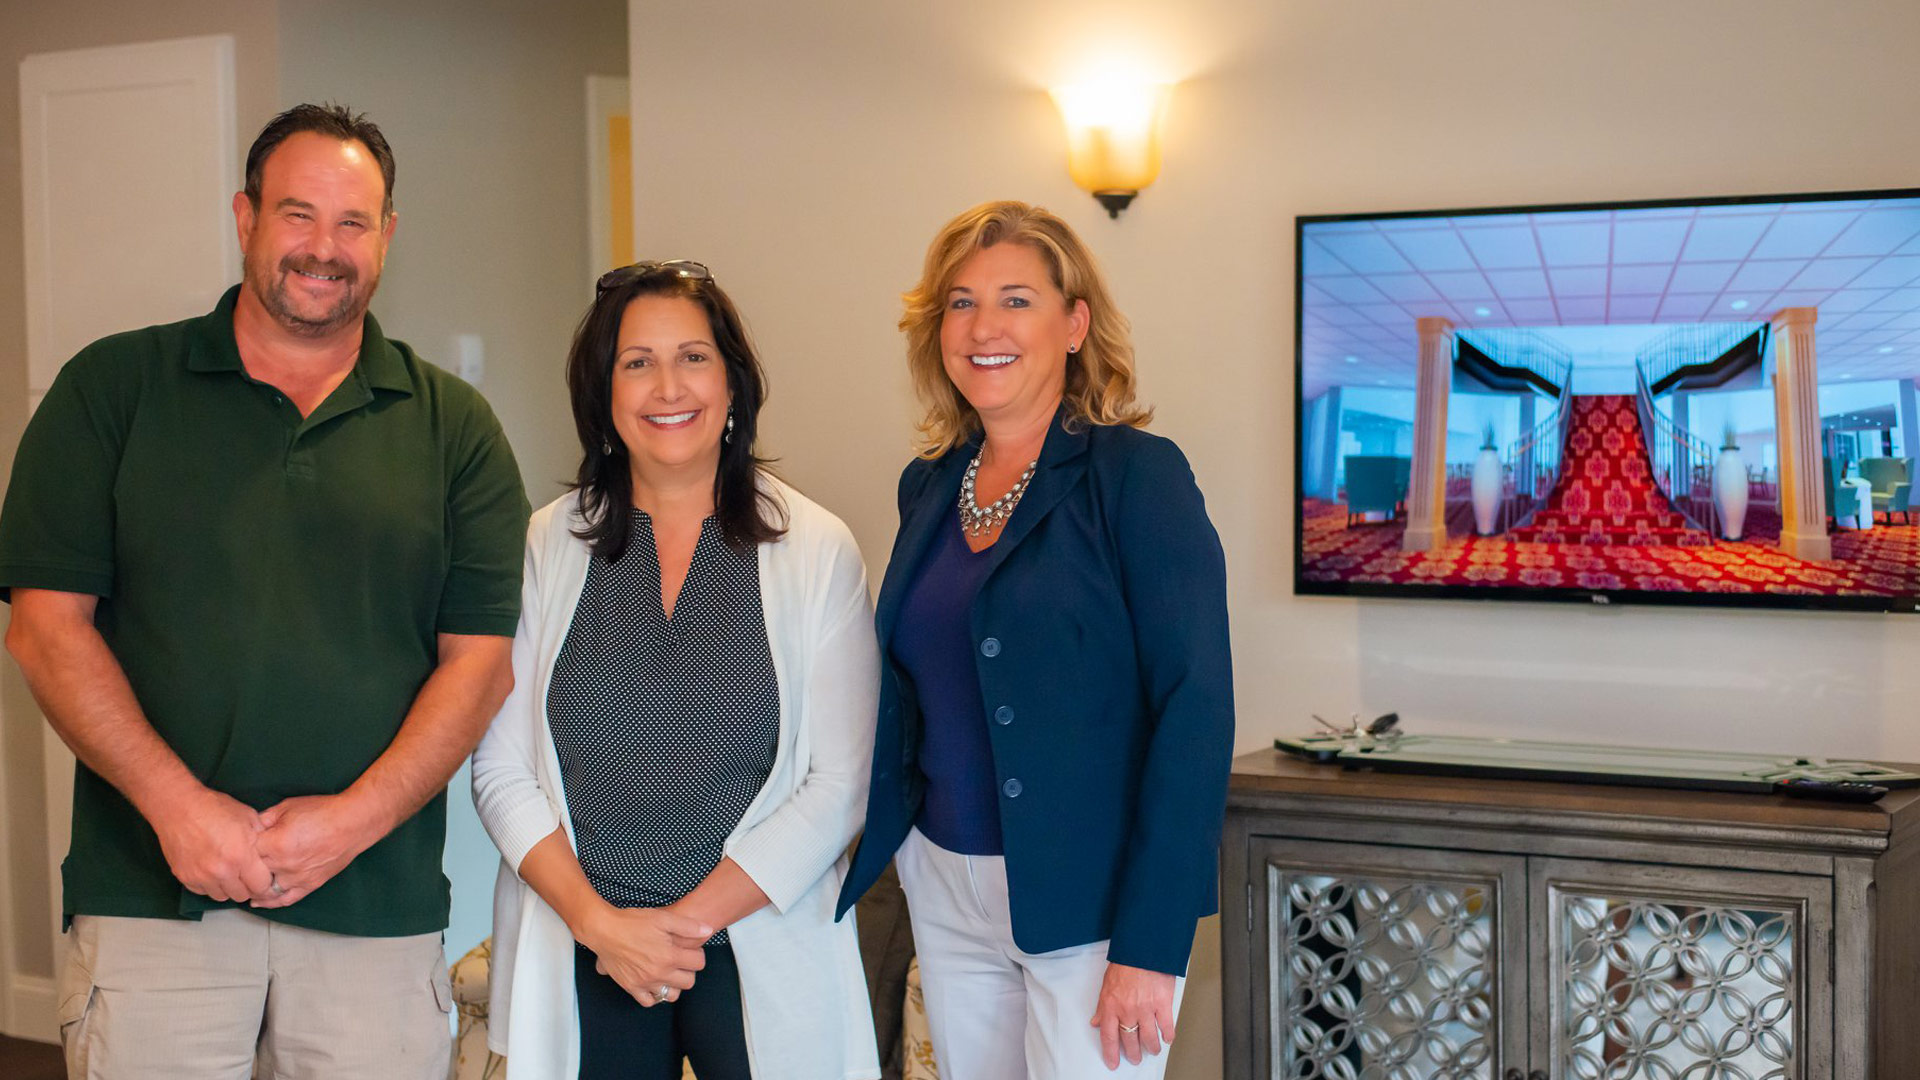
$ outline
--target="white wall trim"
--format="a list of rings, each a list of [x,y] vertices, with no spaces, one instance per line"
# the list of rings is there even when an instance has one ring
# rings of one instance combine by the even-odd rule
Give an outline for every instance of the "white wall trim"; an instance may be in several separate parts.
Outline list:
[[[56,981],[52,978],[15,974],[9,981],[6,1008],[8,1020],[4,1033],[11,1037],[46,1042],[58,1042],[59,1036],[56,1009]]]
[[[28,401],[36,406],[67,359],[94,339],[135,326],[173,321],[207,311],[241,272],[229,204],[239,173],[235,112],[234,37],[225,34],[28,55],[19,64]],[[60,954],[61,863],[66,853],[71,819],[73,757],[50,726],[42,725],[41,766],[45,780],[49,917],[45,929]],[[11,959],[4,970],[9,1024],[30,1023],[14,1012],[21,978]],[[119,200],[125,175],[141,178],[141,200]]]

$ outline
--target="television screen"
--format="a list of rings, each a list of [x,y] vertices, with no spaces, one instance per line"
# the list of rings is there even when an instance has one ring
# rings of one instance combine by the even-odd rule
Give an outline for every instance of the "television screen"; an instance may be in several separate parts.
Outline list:
[[[1453,211],[1301,217],[1296,220],[1297,494],[1295,580],[1300,593],[1920,610],[1920,528],[1913,464],[1920,451],[1920,189]]]

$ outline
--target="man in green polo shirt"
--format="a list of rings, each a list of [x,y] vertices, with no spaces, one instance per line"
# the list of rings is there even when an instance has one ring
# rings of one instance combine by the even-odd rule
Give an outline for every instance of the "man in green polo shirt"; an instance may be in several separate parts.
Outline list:
[[[449,1056],[447,976],[441,947],[450,889],[440,869],[447,783],[507,694],[528,503],[500,425],[478,393],[386,338],[367,311],[393,230],[393,158],[378,128],[345,108],[303,105],[277,116],[254,142],[234,209],[246,273],[209,316],[101,339],[68,363],[27,427],[0,519],[0,584],[14,607],[6,641],[54,729],[77,754],[72,846],[62,869],[71,942],[58,1005],[72,1076],[247,1078],[258,1052],[274,1076],[445,1077]]]

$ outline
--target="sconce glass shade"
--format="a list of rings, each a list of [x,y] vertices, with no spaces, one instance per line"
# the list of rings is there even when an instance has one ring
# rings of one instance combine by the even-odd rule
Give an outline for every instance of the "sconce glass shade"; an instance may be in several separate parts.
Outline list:
[[[1051,93],[1063,116],[1068,138],[1069,173],[1077,185],[1097,197],[1115,218],[1133,196],[1156,179],[1161,167],[1160,122],[1172,87],[1162,84],[1100,82],[1055,88]]]

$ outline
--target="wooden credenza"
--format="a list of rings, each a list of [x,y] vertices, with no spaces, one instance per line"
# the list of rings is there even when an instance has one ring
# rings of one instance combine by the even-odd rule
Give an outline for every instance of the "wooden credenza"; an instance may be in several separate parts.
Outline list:
[[[1223,851],[1222,940],[1226,1076],[1234,1080],[1566,1080],[1742,1076],[1780,1080],[1920,1080],[1920,791],[1899,791],[1865,807],[1755,795],[1347,771],[1262,750],[1235,759]]]

